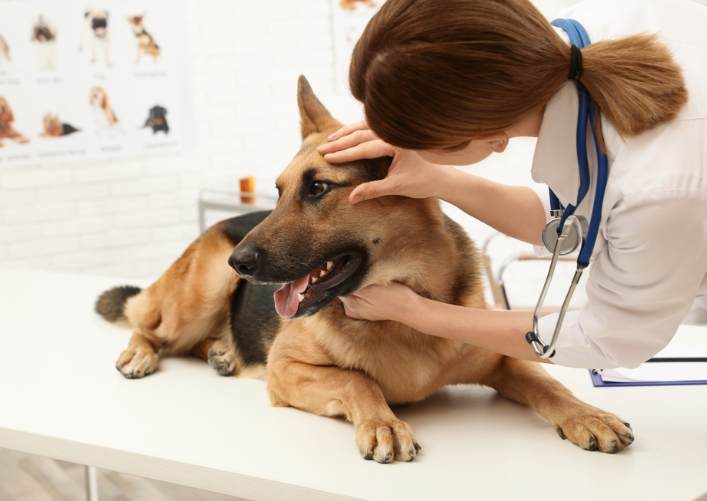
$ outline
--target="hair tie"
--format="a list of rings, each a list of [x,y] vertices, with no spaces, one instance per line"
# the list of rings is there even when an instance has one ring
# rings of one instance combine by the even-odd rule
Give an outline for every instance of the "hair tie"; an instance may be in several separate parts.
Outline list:
[[[570,70],[568,78],[571,80],[575,80],[577,81],[580,79],[583,72],[582,63],[582,57],[581,50],[575,44],[571,44],[571,63]]]

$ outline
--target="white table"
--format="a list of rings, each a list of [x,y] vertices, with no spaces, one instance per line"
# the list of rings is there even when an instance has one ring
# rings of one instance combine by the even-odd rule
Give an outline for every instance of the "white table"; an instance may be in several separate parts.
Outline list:
[[[632,424],[637,440],[624,452],[614,455],[586,452],[558,438],[551,426],[532,411],[479,386],[447,388],[422,403],[395,410],[398,416],[412,425],[423,452],[414,462],[383,465],[361,459],[354,443],[354,427],[341,420],[315,416],[295,409],[270,407],[263,381],[219,377],[206,363],[195,359],[163,359],[158,372],[142,380],[126,380],[114,368],[115,359],[128,344],[129,332],[106,323],[92,311],[97,294],[124,281],[110,278],[0,270],[0,447],[32,453],[256,500],[507,500],[511,499],[574,500],[693,500],[707,492],[707,386],[608,388],[592,388],[587,371],[550,367],[550,371],[586,401],[618,414]],[[707,328],[683,327],[675,345],[707,344]]]

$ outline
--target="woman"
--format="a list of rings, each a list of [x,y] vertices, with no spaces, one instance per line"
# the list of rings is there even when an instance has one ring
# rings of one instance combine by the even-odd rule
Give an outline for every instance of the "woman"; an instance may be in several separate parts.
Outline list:
[[[502,153],[512,137],[538,136],[532,171],[535,181],[549,185],[564,206],[576,202],[579,180],[575,137],[578,99],[576,83],[568,78],[573,53],[565,32],[550,25],[528,0],[389,0],[370,22],[353,52],[349,81],[354,96],[363,103],[367,121],[341,128],[320,151],[331,163],[389,155],[395,158],[386,180],[361,185],[350,194],[352,204],[384,195],[439,197],[507,235],[540,246],[543,227],[549,218],[549,191],[495,184],[448,166],[474,164],[494,152]],[[707,295],[707,29],[707,8],[685,0],[589,0],[566,11],[563,17],[575,19],[585,27],[592,43],[581,51],[580,80],[592,97],[601,116],[600,138],[609,158],[609,176],[597,241],[586,286],[588,300],[581,310],[567,313],[552,362],[560,365],[590,368],[636,367],[666,346],[687,314],[696,295]],[[349,316],[371,320],[393,319],[432,335],[460,340],[518,358],[539,361],[525,337],[532,324],[532,313],[467,309],[423,299],[401,284],[368,287],[343,300]],[[590,220],[595,187],[596,159],[591,146],[589,160],[593,186],[575,213]],[[557,313],[539,320],[539,337],[549,345],[557,320]]]

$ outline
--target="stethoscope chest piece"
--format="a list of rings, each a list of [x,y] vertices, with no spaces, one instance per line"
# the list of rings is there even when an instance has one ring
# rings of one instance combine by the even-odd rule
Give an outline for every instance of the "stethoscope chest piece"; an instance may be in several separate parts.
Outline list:
[[[559,255],[564,256],[573,252],[582,244],[582,232],[580,224],[576,217],[570,216],[565,223],[568,228],[567,236],[561,241]],[[555,247],[559,238],[559,234],[558,229],[561,223],[561,211],[551,211],[552,215],[556,217],[547,223],[543,231],[542,238],[544,246],[550,253],[554,253]]]

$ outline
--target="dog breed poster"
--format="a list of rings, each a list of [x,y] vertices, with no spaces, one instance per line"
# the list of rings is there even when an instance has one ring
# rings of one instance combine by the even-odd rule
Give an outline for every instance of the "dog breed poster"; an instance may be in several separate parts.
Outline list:
[[[62,0],[0,0],[0,167],[30,165],[183,151],[193,146],[195,132],[188,75],[181,56],[185,51],[186,14],[183,0],[126,0],[122,2]]]
[[[343,94],[348,93],[348,70],[353,49],[368,22],[383,4],[386,0],[332,0],[332,15],[334,38],[336,72],[336,85],[338,93]]]

